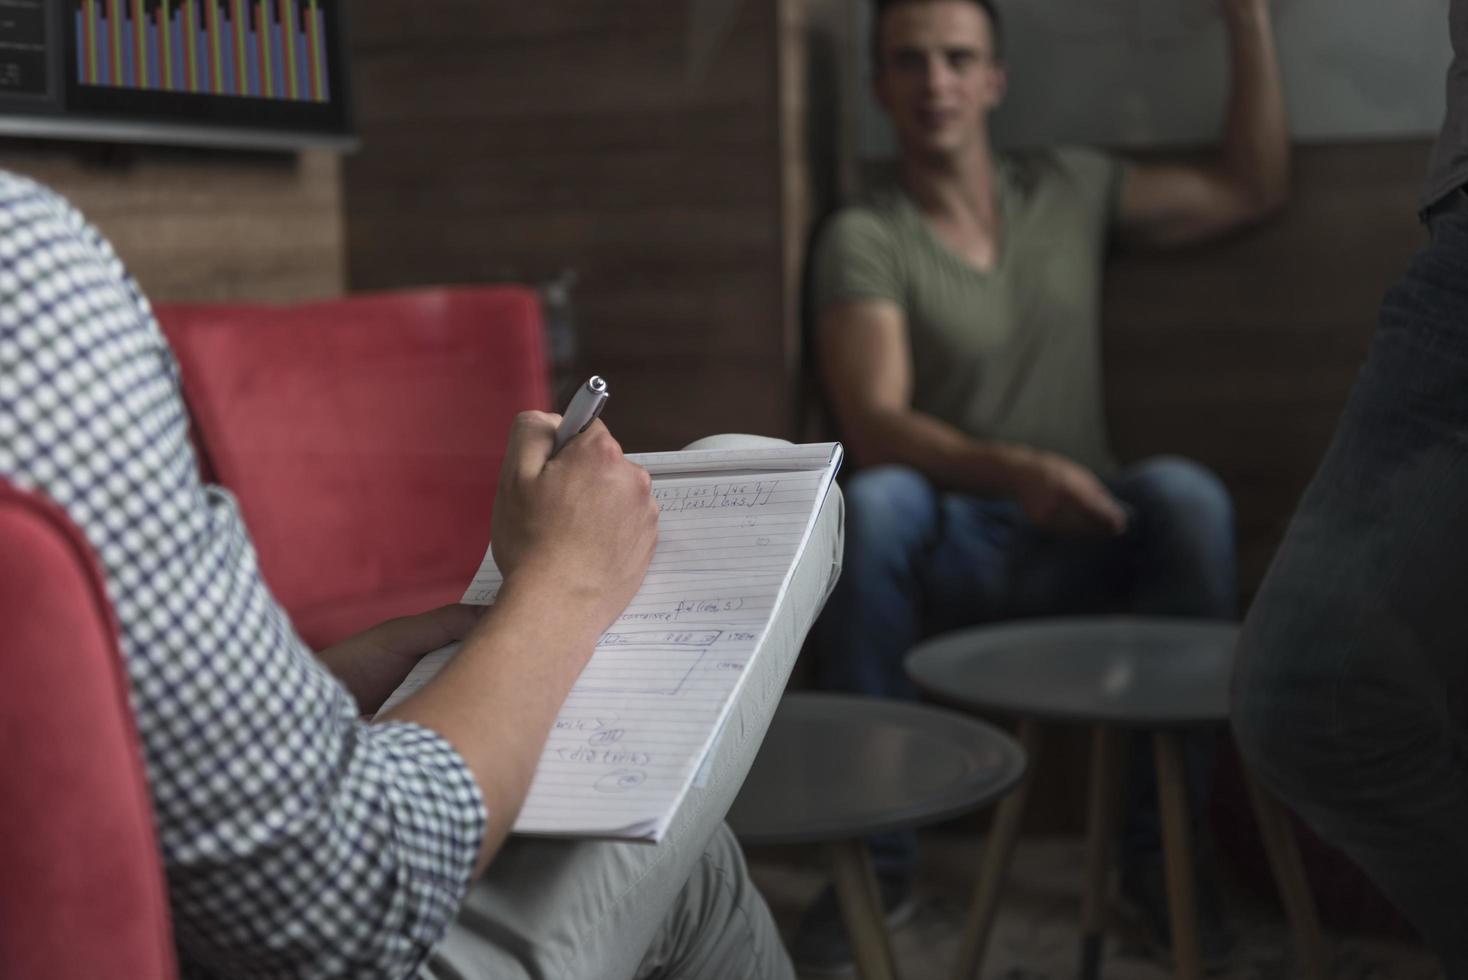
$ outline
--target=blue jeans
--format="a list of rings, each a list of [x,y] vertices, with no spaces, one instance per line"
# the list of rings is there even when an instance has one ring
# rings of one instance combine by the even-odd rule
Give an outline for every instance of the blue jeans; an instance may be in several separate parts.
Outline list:
[[[1293,807],[1325,838],[1343,849],[1408,916],[1443,960],[1449,980],[1468,979],[1468,503],[1468,216],[1453,212],[1431,220],[1432,241],[1384,298],[1373,345],[1326,455],[1304,496],[1246,622],[1234,682],[1232,721],[1239,744],[1256,775]]]
[[[848,513],[844,571],[814,632],[818,683],[824,688],[898,698],[917,696],[902,667],[904,656],[923,637],[961,627],[1031,616],[1112,612],[1228,618],[1236,615],[1236,569],[1233,509],[1227,492],[1213,473],[1185,459],[1159,456],[1128,467],[1106,484],[1135,514],[1126,534],[1112,538],[1057,537],[1035,527],[1014,502],[940,492],[919,473],[904,467],[879,467],[858,472],[844,484]],[[1136,739],[1121,842],[1123,863],[1154,857],[1160,848],[1154,768],[1148,740]],[[1202,813],[1201,798],[1211,775],[1213,734],[1190,735],[1187,747],[1196,814]],[[909,871],[915,858],[913,835],[895,835],[871,841],[878,871]]]

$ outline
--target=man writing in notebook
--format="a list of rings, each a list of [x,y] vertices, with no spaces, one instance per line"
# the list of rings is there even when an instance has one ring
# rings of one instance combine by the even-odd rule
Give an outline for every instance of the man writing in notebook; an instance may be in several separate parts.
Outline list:
[[[671,974],[736,979],[790,977],[789,962],[721,817],[737,786],[713,786],[661,845],[506,841],[558,709],[598,639],[639,587],[654,547],[658,517],[646,471],[628,461],[599,421],[551,458],[557,416],[528,412],[514,423],[494,509],[493,548],[505,582],[485,615],[457,605],[391,623],[313,656],[267,591],[232,497],[198,479],[174,362],[147,304],[105,241],[64,200],[26,180],[0,172],[0,478],[47,495],[79,526],[98,557],[116,616],[167,879],[173,929],[185,975],[323,978],[409,976],[606,978]],[[441,674],[375,724],[364,723],[424,653],[459,637],[463,647]],[[786,632],[799,638],[818,606],[833,567],[830,553],[819,557],[803,593],[792,595]],[[828,511],[814,533],[816,548],[840,549],[835,515]],[[755,746],[736,736],[745,766]]]
[[[819,367],[841,434],[859,471],[845,485],[850,512],[845,572],[817,629],[818,678],[825,687],[893,697],[912,697],[902,658],[923,635],[978,623],[1034,615],[1110,611],[1224,617],[1236,615],[1232,510],[1227,494],[1214,475],[1190,461],[1167,457],[1119,469],[1107,444],[1100,379],[1099,302],[1105,248],[1113,235],[1142,245],[1173,246],[1207,239],[1265,217],[1285,201],[1289,150],[1267,0],[1219,0],[1231,50],[1232,84],[1222,148],[1213,160],[1198,164],[1127,163],[1107,153],[1076,148],[999,153],[991,147],[986,122],[1006,90],[1001,24],[990,0],[877,0],[874,33],[874,92],[897,132],[900,178],[832,218],[817,241],[812,279]],[[1166,942],[1166,921],[1150,759],[1138,758],[1122,848],[1124,892],[1142,909],[1156,939]],[[810,908],[795,945],[799,965],[838,967],[850,956],[829,894]],[[911,837],[873,842],[884,902],[895,919],[903,911],[914,855]],[[1230,941],[1207,901],[1206,953],[1218,960]],[[1205,750],[1196,752],[1195,777],[1206,778]]]

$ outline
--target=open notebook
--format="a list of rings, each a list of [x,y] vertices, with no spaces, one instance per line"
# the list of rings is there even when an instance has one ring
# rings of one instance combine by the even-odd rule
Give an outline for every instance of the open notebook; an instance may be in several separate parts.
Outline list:
[[[758,656],[776,609],[780,606],[842,457],[840,443],[824,443],[731,450],[701,450],[628,456],[650,471],[660,510],[658,545],[643,586],[616,623],[606,632],[559,712],[514,832],[529,834],[660,840],[693,784],[743,683],[745,667]],[[449,647],[423,658],[383,707],[385,711],[419,688],[441,668],[456,648]],[[465,603],[492,604],[502,578],[489,553],[462,599]]]

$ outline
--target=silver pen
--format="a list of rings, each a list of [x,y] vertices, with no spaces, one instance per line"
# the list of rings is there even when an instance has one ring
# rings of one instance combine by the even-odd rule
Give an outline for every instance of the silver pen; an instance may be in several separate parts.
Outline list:
[[[593,376],[574,395],[565,412],[561,423],[557,430],[551,456],[560,451],[568,441],[592,423],[601,413],[609,394],[605,381],[599,376]]]

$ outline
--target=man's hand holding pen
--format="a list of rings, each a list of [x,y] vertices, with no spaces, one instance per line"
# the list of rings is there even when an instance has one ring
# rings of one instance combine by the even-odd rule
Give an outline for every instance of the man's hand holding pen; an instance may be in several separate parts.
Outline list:
[[[616,619],[639,589],[656,546],[658,513],[647,471],[628,461],[604,424],[595,420],[552,458],[560,416],[538,412],[521,413],[513,426],[495,500],[491,538],[494,557],[505,578],[505,588],[531,581],[565,598],[567,615],[584,614],[597,636]]]

